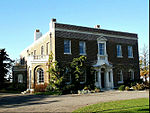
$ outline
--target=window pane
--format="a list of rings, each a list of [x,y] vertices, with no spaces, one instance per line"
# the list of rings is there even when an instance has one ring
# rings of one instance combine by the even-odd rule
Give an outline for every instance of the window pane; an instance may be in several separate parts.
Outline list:
[[[104,43],[99,43],[99,53],[100,55],[104,55]]]
[[[37,74],[39,79],[38,82],[40,83],[44,82],[44,71],[42,69],[38,69]]]
[[[79,48],[80,54],[85,54],[85,42],[81,41],[79,43]]]
[[[118,76],[118,82],[123,82],[123,75],[121,70],[117,72],[119,73],[117,74]]]
[[[64,40],[64,53],[70,53],[70,40]]]
[[[132,46],[128,46],[128,57],[133,57],[133,55]]]
[[[117,56],[122,56],[122,54],[121,45],[117,45]]]

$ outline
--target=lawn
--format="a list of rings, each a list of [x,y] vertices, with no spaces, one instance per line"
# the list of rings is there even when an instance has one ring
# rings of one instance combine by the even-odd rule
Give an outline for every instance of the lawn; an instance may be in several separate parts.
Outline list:
[[[80,108],[74,111],[75,112],[101,112],[118,113],[122,112],[120,113],[131,113],[135,112],[142,113],[149,113],[149,98],[139,98],[141,99],[136,99],[126,100],[116,101],[101,103],[96,104],[87,106],[85,107]]]

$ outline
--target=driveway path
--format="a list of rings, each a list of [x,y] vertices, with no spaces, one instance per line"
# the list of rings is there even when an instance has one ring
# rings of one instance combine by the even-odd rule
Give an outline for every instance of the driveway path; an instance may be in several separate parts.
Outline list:
[[[12,94],[0,94],[0,112],[70,112],[75,110],[76,109],[87,105],[94,104],[101,102],[113,101],[118,100],[132,99],[139,98],[149,98],[149,91],[126,91],[122,92],[116,91],[105,91],[105,92],[93,94],[79,95],[75,94],[71,95],[54,96],[32,95]]]

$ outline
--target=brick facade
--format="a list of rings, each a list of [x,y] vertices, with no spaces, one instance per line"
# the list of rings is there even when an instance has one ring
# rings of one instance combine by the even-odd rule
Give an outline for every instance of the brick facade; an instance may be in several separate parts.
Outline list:
[[[31,86],[30,88],[34,89],[34,84],[36,84],[37,80],[36,69],[41,68],[44,70],[44,75],[45,81],[47,84],[49,80],[47,72],[48,67],[47,69],[46,62],[49,60],[35,60],[35,59],[29,63],[28,56],[30,54],[36,49],[37,50],[37,54],[35,55],[41,55],[41,45],[45,46],[44,47],[44,55],[46,55],[46,45],[48,42],[48,54],[52,51],[54,55],[54,60],[56,60],[63,63],[71,62],[73,58],[81,56],[79,54],[79,41],[84,41],[86,45],[86,50],[87,64],[92,66],[96,66],[95,69],[99,71],[99,77],[101,77],[101,69],[105,68],[106,72],[105,71],[105,76],[110,76],[109,73],[111,73],[111,79],[113,79],[113,82],[105,85],[108,87],[114,88],[113,87],[118,85],[118,78],[117,76],[118,70],[122,70],[123,78],[123,80],[127,80],[129,77],[129,71],[131,68],[134,72],[134,80],[139,79],[139,66],[138,45],[138,41],[137,34],[124,32],[107,30],[103,29],[91,28],[79,26],[71,25],[56,23],[56,22],[52,20],[50,24],[50,28],[49,32],[45,35],[41,37],[30,46],[22,52],[21,57],[25,57],[27,64],[29,64],[27,68],[28,70],[28,80],[27,78],[28,83],[26,84],[29,84],[29,70],[31,70],[31,74],[30,75],[32,79]],[[106,42],[106,58],[104,64],[101,64],[101,60],[99,63],[98,56],[98,50],[99,52],[98,46],[99,40],[103,39],[104,37],[104,42]],[[64,40],[70,40],[71,42],[71,54],[64,54]],[[117,45],[121,45],[122,49],[122,58],[118,58],[117,55]],[[128,58],[128,46],[132,46],[133,50],[133,58]],[[104,81],[108,81],[108,77],[106,77]],[[27,52],[28,49],[28,54]]]

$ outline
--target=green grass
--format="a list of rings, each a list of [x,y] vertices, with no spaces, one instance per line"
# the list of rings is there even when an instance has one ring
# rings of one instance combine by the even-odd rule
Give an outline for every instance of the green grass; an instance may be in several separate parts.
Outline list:
[[[8,90],[2,89],[1,91],[0,89],[0,93],[21,93],[21,91]]]
[[[84,108],[80,108],[74,111],[75,112],[101,112],[116,113],[134,113],[132,112],[137,113],[135,112],[142,113],[149,113],[149,98],[139,98],[141,99],[136,99],[126,100],[116,101],[101,103],[96,104],[83,107]]]
[[[37,92],[33,94],[38,95],[61,95],[61,92],[57,92],[59,91],[55,92],[57,91],[53,92]]]

